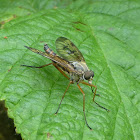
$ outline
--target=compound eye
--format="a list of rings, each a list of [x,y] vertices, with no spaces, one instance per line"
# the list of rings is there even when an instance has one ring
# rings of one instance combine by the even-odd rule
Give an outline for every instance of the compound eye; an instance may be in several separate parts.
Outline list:
[[[88,80],[92,77],[93,79],[94,75],[94,72],[92,71],[86,71],[84,77],[87,81]]]

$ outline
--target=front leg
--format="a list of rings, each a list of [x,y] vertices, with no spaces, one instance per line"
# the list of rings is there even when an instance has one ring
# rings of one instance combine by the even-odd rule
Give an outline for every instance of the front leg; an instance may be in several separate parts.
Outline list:
[[[93,87],[95,88],[93,99],[93,102],[97,103],[95,104],[97,105],[101,108],[106,110],[107,112],[111,111],[109,110],[104,107],[100,105],[96,102],[94,101],[95,95],[99,95],[100,96],[99,94],[96,94],[97,88],[95,85],[90,84],[83,81],[81,81],[81,83],[87,85],[91,87]],[[92,89],[93,88],[91,88],[91,89]],[[93,93],[93,90],[92,91]]]
[[[81,81],[81,83],[87,85],[91,87],[94,87],[95,89],[93,98],[93,102],[94,102],[95,94],[96,96],[97,86],[87,83],[83,81]],[[92,89],[92,91],[93,91],[93,90]]]

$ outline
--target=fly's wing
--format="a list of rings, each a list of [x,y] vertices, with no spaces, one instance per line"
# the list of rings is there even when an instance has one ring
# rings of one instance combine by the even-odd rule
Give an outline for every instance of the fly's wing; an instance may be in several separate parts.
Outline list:
[[[56,40],[55,45],[56,43],[56,49],[59,55],[63,58],[69,61],[73,61],[71,62],[78,61],[85,61],[83,56],[82,54],[74,44],[68,39],[64,37],[60,37]]]
[[[70,72],[76,72],[73,67],[69,64],[69,62],[63,59],[57,55],[53,56],[55,55],[49,54],[48,54],[45,52],[40,51],[34,48],[29,47],[25,46],[23,47],[25,47],[33,52],[48,58],[54,62],[55,62],[66,69]]]

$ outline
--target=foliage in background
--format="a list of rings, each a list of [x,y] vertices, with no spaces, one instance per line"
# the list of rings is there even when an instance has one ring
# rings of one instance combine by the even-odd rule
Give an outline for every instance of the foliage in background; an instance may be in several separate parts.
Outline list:
[[[9,116],[14,119],[17,133],[21,133],[23,139],[37,140],[54,139],[81,139],[86,140],[95,139],[104,139],[108,140],[117,139],[125,139],[138,140],[140,136],[140,75],[140,2],[137,0],[125,0],[121,1],[107,0],[87,0],[86,2],[81,0],[73,1],[56,0],[56,1],[20,0],[9,1],[0,0],[0,21],[1,25],[0,36],[0,99],[5,100]],[[61,36],[69,38],[79,49],[83,54],[89,68],[93,70],[95,74],[94,81],[98,88],[97,92],[102,97],[95,97],[97,102],[110,110],[109,113],[96,106],[92,101],[93,96],[89,87],[82,85],[83,90],[86,94],[86,111],[87,121],[94,130],[91,131],[86,127],[82,110],[83,102],[83,97],[76,85],[72,85],[68,91],[63,101],[58,114],[54,115],[57,109],[63,94],[69,82],[53,67],[49,66],[41,69],[33,69],[19,66],[22,64],[39,66],[50,62],[51,61],[31,52],[22,46],[26,45],[43,51],[43,44],[46,43],[56,52],[55,47],[55,40]]]

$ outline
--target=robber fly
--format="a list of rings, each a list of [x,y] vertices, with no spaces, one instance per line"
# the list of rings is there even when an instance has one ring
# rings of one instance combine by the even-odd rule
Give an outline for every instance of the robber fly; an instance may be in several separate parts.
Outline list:
[[[92,129],[87,122],[85,112],[85,94],[79,84],[81,83],[86,85],[90,86],[93,93],[94,93],[93,97],[93,101],[100,107],[106,110],[106,111],[110,111],[109,110],[101,106],[97,103],[94,100],[96,94],[97,88],[96,86],[92,84],[92,81],[94,76],[94,72],[88,68],[88,67],[83,56],[76,46],[68,39],[64,37],[60,37],[56,40],[55,45],[56,43],[56,49],[59,55],[58,55],[55,53],[49,48],[47,44],[44,45],[44,48],[45,52],[43,52],[33,48],[25,46],[25,47],[33,52],[43,56],[50,59],[52,62],[48,64],[42,66],[36,67],[37,66],[33,66],[21,65],[24,66],[35,68],[41,68],[50,65],[52,65],[59,71],[70,81],[67,87],[61,100],[58,108],[55,114],[57,114],[63,99],[70,85],[76,83],[79,89],[83,95],[83,109],[85,121],[86,124],[89,129],[92,130]],[[92,86],[93,87],[95,88],[95,91],[93,92]],[[89,82],[85,82],[85,80],[87,81]],[[67,76],[68,75],[70,76]]]

